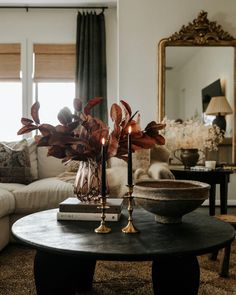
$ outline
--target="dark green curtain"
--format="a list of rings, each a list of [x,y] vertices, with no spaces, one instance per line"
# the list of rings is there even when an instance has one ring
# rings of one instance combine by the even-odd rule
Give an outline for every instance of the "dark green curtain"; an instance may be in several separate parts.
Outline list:
[[[107,122],[107,86],[106,63],[106,47],[105,24],[105,20],[104,13],[96,14],[96,12],[82,13],[78,12],[77,21],[77,29],[76,52],[76,97],[81,99],[84,105],[91,99],[96,96],[102,97],[103,101],[101,104],[94,107],[92,115],[101,119],[105,122]]]

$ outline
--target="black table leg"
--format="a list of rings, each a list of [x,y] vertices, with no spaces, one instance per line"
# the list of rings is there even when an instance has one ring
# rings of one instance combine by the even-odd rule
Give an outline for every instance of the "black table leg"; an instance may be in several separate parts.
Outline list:
[[[220,184],[220,210],[221,214],[227,214],[227,204],[228,188],[228,181],[229,183],[228,175],[227,177],[226,175]]]
[[[214,216],[215,214],[215,198],[216,184],[211,183],[210,185],[211,185],[210,191],[209,202],[209,214],[210,216]]]
[[[34,272],[36,289],[38,295],[74,295],[76,291],[79,292],[85,292],[91,290],[96,263],[96,260],[92,259],[82,259],[77,257],[67,256],[37,251],[35,258],[34,265]]]
[[[152,268],[152,277],[154,294],[157,295],[177,294],[186,295],[197,295],[199,286],[200,278],[200,272],[197,257],[193,256],[182,257],[170,256],[168,257],[158,258],[153,261]]]

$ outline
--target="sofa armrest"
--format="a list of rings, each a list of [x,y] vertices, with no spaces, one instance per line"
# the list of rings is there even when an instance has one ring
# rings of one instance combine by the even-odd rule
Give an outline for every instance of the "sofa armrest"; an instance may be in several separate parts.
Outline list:
[[[157,162],[155,162],[151,164],[148,170],[148,175],[153,179],[173,179],[175,178],[171,171],[170,170],[167,163]]]

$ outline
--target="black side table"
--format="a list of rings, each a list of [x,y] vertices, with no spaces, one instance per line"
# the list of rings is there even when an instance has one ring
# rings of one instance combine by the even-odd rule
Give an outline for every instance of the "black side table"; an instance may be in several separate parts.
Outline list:
[[[215,215],[215,198],[216,184],[220,184],[220,213],[223,214],[227,214],[227,210],[228,188],[228,184],[230,181],[230,176],[233,172],[230,170],[219,169],[213,170],[193,170],[176,167],[177,168],[171,168],[171,171],[174,175],[176,179],[189,180],[193,180],[207,183],[211,185],[209,201],[209,214],[211,215]]]

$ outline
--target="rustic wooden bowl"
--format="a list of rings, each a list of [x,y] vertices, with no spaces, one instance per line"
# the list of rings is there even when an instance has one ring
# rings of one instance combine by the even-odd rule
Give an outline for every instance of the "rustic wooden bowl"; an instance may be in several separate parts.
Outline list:
[[[182,216],[194,210],[200,206],[209,196],[210,185],[205,183],[196,181],[180,180],[146,180],[135,183],[134,190],[133,194],[135,198],[135,202],[146,210],[154,214],[155,214],[155,221],[162,223],[182,223]]]

